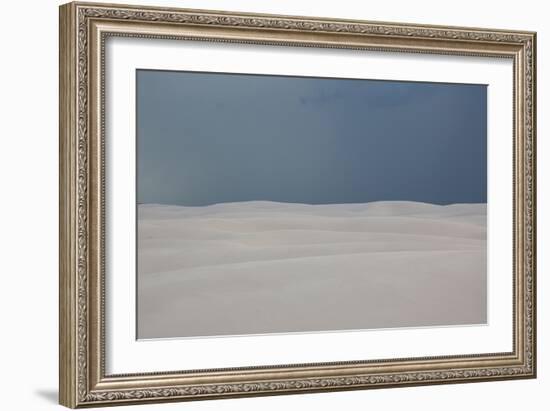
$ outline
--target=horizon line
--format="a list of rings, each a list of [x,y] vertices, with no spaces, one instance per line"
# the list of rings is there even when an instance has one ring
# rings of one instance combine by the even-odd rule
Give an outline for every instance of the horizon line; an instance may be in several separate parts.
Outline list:
[[[487,202],[468,202],[446,203],[444,204],[410,200],[378,200],[366,202],[327,203],[316,203],[294,202],[290,202],[267,200],[244,200],[242,201],[234,201],[222,202],[200,205],[186,205],[174,203],[137,202],[136,203],[137,206],[143,205],[148,206],[171,206],[193,208],[207,207],[211,206],[244,203],[268,203],[277,204],[300,205],[320,206],[343,205],[362,205],[378,203],[410,203],[421,204],[445,207],[443,206],[462,205],[487,205]]]

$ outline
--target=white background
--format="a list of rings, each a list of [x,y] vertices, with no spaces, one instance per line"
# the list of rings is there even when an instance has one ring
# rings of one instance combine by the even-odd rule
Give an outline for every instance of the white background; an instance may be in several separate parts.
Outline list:
[[[3,281],[0,287],[0,358],[2,397],[2,410],[35,410],[62,409],[57,404],[57,260],[57,188],[57,84],[58,45],[57,1],[42,0],[4,3],[1,30],[2,59],[0,81],[0,173],[2,184],[0,212],[0,273]],[[130,407],[125,409],[224,410],[291,409],[394,409],[398,407],[453,410],[490,408],[504,410],[526,409],[535,410],[546,409],[550,387],[548,335],[550,308],[549,260],[542,252],[550,243],[550,222],[544,209],[550,209],[550,162],[550,147],[544,136],[550,132],[548,121],[542,114],[548,111],[549,80],[544,75],[550,65],[548,13],[543,2],[525,0],[521,2],[464,0],[460,2],[422,1],[362,2],[343,0],[337,2],[264,0],[260,2],[243,0],[143,1],[133,0],[134,3],[258,12],[394,21],[534,30],[538,31],[538,111],[539,203],[538,229],[539,233],[538,285],[539,289],[539,378],[534,380],[422,387],[293,396],[286,396]]]

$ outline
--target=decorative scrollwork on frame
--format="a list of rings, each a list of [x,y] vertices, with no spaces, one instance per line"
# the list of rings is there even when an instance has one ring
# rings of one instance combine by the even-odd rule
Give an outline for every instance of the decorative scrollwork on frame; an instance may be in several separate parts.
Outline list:
[[[91,402],[133,400],[141,400],[159,398],[195,397],[217,395],[246,394],[287,391],[305,391],[320,390],[330,388],[343,388],[385,386],[409,383],[413,384],[434,381],[442,382],[447,381],[470,379],[488,379],[496,377],[510,377],[525,373],[523,366],[513,368],[499,368],[462,371],[422,372],[414,373],[404,373],[388,375],[374,375],[331,378],[321,378],[245,383],[203,385],[180,387],[136,390],[128,390],[97,392],[89,393],[85,400]]]

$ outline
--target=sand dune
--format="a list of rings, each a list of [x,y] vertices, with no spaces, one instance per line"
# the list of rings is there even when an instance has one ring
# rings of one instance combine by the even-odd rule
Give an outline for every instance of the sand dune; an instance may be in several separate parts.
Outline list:
[[[362,204],[310,205],[258,201],[220,204],[203,207],[140,205],[138,211],[138,338],[178,337],[316,331],[389,327],[477,324],[486,322],[486,204],[457,204],[445,206],[411,202],[379,202]]]

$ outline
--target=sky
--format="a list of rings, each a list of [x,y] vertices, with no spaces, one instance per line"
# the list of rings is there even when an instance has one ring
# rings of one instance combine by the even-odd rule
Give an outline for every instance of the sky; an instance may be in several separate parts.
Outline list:
[[[482,85],[366,80],[146,70],[137,70],[137,203],[149,203],[200,206],[219,203],[259,200],[310,204],[361,203],[376,201],[417,201],[437,204],[486,203],[487,179],[487,87]]]

